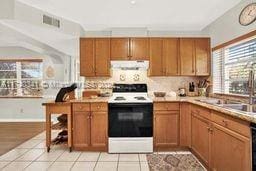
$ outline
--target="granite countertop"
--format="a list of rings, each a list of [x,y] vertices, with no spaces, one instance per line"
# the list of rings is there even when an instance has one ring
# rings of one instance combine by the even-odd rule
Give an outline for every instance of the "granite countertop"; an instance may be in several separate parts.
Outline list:
[[[163,98],[159,97],[152,97],[150,98],[154,101],[152,102],[186,102],[198,105],[213,110],[235,117],[246,121],[256,123],[256,112],[254,115],[253,113],[236,110],[235,109],[225,108],[221,106],[211,104],[203,102],[198,101],[198,100],[205,99],[211,99],[213,98],[201,97],[168,97],[168,96]]]
[[[211,99],[213,98],[201,97],[181,97],[177,96],[172,97],[170,96],[162,97],[158,97],[150,96],[150,97],[153,101],[154,102],[186,102],[201,106],[213,110],[238,118],[246,121],[256,123],[256,112],[255,114],[247,112],[237,110],[226,108],[220,106],[207,103],[198,101],[198,100],[205,99]],[[103,102],[107,103],[110,97],[99,97],[95,98],[83,98],[71,100],[68,102],[57,103],[60,104],[60,105],[74,103],[96,103]],[[42,104],[45,105],[57,104],[53,101],[50,101],[48,102]]]
[[[72,100],[69,101],[72,103],[96,103],[99,102],[97,103],[103,102],[107,103],[110,97],[104,97],[90,98],[86,98],[85,97],[81,98]]]

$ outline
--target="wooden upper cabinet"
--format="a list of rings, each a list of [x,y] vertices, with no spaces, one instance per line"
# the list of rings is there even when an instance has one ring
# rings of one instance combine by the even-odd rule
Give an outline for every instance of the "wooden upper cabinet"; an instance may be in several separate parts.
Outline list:
[[[91,119],[91,145],[94,147],[107,147],[107,116],[108,116],[107,112],[92,112]]]
[[[129,38],[111,38],[111,60],[128,60],[129,56]]]
[[[106,76],[110,76],[110,39],[108,38],[81,38],[80,41],[80,76],[91,77]]]
[[[80,41],[80,75],[82,76],[86,76],[90,77],[95,76],[95,68],[94,51],[94,39],[92,38],[81,38]]]
[[[163,65],[163,56],[162,58],[163,52],[162,53],[163,45],[163,39],[159,38],[150,38],[149,43],[149,50],[150,62],[149,75],[152,76],[162,76],[164,74]]]
[[[98,76],[110,76],[110,39],[108,38],[96,38],[95,41],[95,75]]]
[[[180,63],[179,54],[179,39],[177,38],[165,38],[167,39],[163,39],[163,61],[165,65],[164,66],[164,72],[166,76],[179,75],[180,71],[179,72],[180,66],[179,68]]]
[[[195,39],[195,54],[196,60],[195,58],[196,64],[196,75],[206,76],[210,75],[210,54],[211,56],[210,49],[210,39],[208,38],[199,38]]]
[[[148,47],[149,43],[148,42],[148,38],[130,38],[130,46],[129,51],[130,51],[129,55],[129,59],[132,60],[149,60],[148,51]]]
[[[195,46],[194,39],[192,38],[181,38],[180,41],[180,69],[181,75],[190,76],[195,75]]]

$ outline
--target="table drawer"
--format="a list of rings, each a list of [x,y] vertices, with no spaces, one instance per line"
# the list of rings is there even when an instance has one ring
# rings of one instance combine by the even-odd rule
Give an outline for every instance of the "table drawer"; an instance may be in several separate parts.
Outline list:
[[[84,111],[90,111],[90,104],[88,103],[74,103],[73,106],[73,111],[83,112]]]
[[[222,126],[234,131],[243,135],[247,137],[250,137],[250,130],[249,123],[245,121],[240,120],[238,119],[227,116],[224,114],[214,111],[213,110],[211,117],[212,121]]]
[[[174,111],[180,110],[179,107],[179,103],[163,102],[165,103],[154,103],[154,107],[153,105],[155,111],[169,111],[176,110]]]
[[[210,109],[205,108],[200,106],[194,105],[192,105],[191,108],[191,112],[195,114],[200,115],[200,116],[210,120],[211,118],[211,113]]]
[[[91,103],[91,111],[95,111],[93,112],[97,111],[95,112],[100,111],[108,111],[108,104],[103,102],[104,103]]]

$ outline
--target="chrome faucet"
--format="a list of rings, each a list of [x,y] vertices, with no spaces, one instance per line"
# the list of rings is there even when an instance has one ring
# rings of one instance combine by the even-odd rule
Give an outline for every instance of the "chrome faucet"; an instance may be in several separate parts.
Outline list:
[[[251,62],[251,61],[247,63],[245,67],[246,68],[248,68],[249,65],[249,72],[248,83],[249,99],[249,104],[251,105],[255,104],[255,90],[254,77],[255,73],[254,69],[254,65],[256,65],[256,63],[255,62]]]

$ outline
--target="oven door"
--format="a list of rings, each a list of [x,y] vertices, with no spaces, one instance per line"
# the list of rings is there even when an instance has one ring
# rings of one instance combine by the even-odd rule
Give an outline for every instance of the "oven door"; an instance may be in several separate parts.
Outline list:
[[[109,137],[152,137],[153,135],[153,104],[151,103],[117,103],[119,104],[114,103],[110,103],[109,106],[109,116],[108,114],[109,127],[108,131]]]

